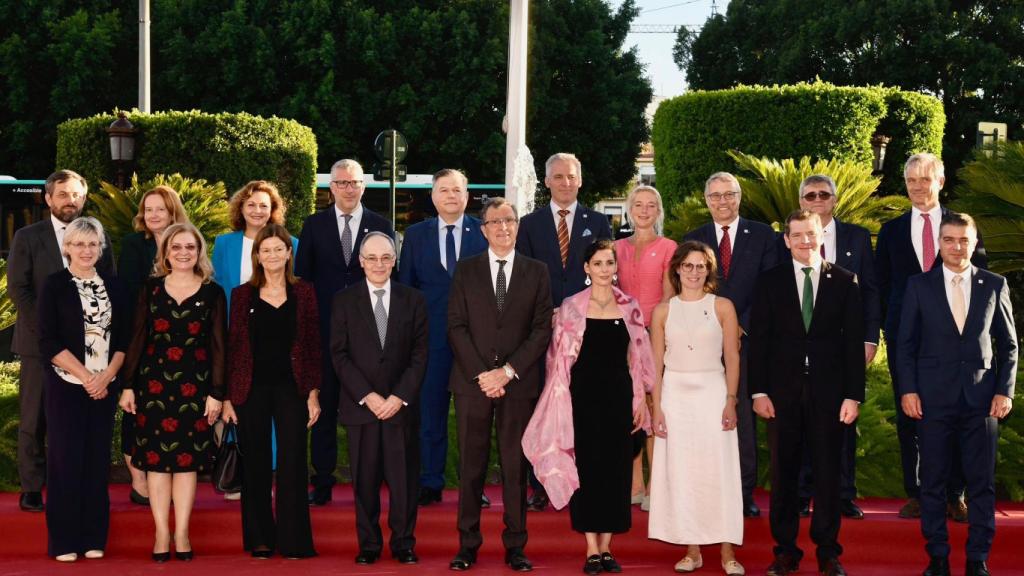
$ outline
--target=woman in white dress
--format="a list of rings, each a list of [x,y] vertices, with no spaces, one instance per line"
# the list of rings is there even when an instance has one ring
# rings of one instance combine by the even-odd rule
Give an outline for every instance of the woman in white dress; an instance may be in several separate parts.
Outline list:
[[[655,440],[651,479],[649,538],[688,546],[686,556],[675,565],[676,572],[692,572],[703,565],[700,545],[721,543],[721,566],[728,575],[743,575],[745,570],[736,560],[733,545],[742,545],[743,525],[741,484],[736,426],[736,396],[739,380],[739,330],[736,312],[730,300],[714,296],[717,274],[716,259],[711,248],[701,242],[688,241],[679,245],[670,263],[670,278],[677,295],[656,307],[652,321],[652,340],[657,378],[653,395],[654,404],[653,425]]]

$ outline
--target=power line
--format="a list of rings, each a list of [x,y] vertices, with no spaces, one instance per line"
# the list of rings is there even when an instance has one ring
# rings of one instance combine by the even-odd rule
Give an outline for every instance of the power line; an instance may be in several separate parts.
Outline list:
[[[667,33],[676,34],[682,28],[686,28],[697,31],[701,30],[701,25],[687,24],[632,24],[630,28],[630,33]]]
[[[651,9],[641,10],[641,14],[649,13],[685,5],[696,3],[704,0],[690,0],[674,4]]]

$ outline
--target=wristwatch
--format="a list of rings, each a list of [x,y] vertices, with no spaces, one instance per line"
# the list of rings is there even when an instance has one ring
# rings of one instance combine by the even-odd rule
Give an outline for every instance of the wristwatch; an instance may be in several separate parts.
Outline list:
[[[507,378],[512,379],[514,378],[516,374],[513,368],[507,363],[502,367]]]

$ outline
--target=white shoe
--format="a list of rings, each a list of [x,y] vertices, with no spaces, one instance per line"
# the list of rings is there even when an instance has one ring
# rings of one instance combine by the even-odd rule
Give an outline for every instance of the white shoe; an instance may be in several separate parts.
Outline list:
[[[650,510],[650,496],[646,493],[642,498],[640,506],[641,510],[647,512]]]
[[[94,550],[89,550],[84,553],[84,557],[88,559],[102,559],[105,554],[104,550],[98,549],[92,549]]]
[[[240,500],[241,496],[240,490],[239,492],[224,493],[224,500],[235,501]]]
[[[689,556],[685,556],[684,558],[675,564],[674,568],[675,572],[682,573],[689,573],[701,568],[703,564],[701,556],[698,556],[695,560]]]
[[[724,571],[727,576],[745,576],[745,569],[739,562],[734,559],[727,562],[722,562],[722,567]]]
[[[76,561],[78,557],[78,553],[67,553],[69,554],[64,554],[56,556],[55,559],[59,562],[63,562],[68,563]]]
[[[640,492],[631,495],[630,505],[638,505],[642,503],[646,495],[642,492]]]

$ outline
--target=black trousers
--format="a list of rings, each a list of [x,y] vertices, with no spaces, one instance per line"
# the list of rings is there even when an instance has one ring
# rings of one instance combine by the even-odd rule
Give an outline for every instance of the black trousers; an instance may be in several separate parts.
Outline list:
[[[322,374],[319,401],[322,411],[310,434],[310,457],[314,473],[311,478],[311,483],[318,488],[331,489],[336,482],[334,475],[337,464],[337,452],[338,448],[337,435],[340,385],[332,363],[329,347],[330,326],[321,323],[322,347]]]
[[[812,540],[817,546],[817,558],[821,560],[838,557],[843,552],[838,540],[841,519],[839,503],[839,470],[842,436],[847,425],[839,423],[839,406],[823,408],[816,403],[808,391],[801,402],[785,405],[775,404],[776,417],[768,422],[768,435],[771,452],[771,469],[772,485],[770,515],[770,524],[773,537],[776,541],[775,554],[785,553],[799,559],[803,554],[796,544],[799,527],[799,509],[798,482],[804,446],[808,446],[812,454],[813,486],[815,502],[811,520],[810,533]],[[803,375],[805,391],[811,385]]]
[[[757,433],[757,424],[749,391],[747,374],[748,370],[748,356],[747,352],[749,348],[747,339],[744,335],[740,355],[740,377],[737,395],[737,431],[740,463],[742,494],[745,502],[751,501],[753,492],[757,484],[758,466]]]
[[[857,497],[855,468],[857,435],[857,429],[855,424],[844,428],[840,458],[840,499],[845,500],[853,500]],[[805,444],[799,480],[799,494],[800,498],[810,499],[814,498],[812,458],[809,446]]]
[[[400,411],[408,411],[402,420],[375,421],[367,424],[346,426],[355,499],[357,537],[360,550],[379,553],[383,547],[383,537],[380,525],[381,497],[380,490],[385,481],[389,490],[388,526],[391,532],[389,546],[391,553],[414,549],[415,543],[414,533],[418,510],[419,447],[418,442],[419,431],[418,406],[404,406]]]
[[[310,515],[306,492],[307,483],[306,430],[308,411],[305,398],[300,397],[292,383],[279,386],[254,386],[244,404],[237,407],[239,422],[239,441],[243,456],[243,482],[241,498],[244,549],[249,550],[262,546],[277,550],[284,556],[305,557],[316,555],[312,538]],[[276,424],[278,447],[276,481],[276,521],[272,512],[271,491],[274,472],[272,452],[272,422]]]
[[[533,412],[535,399],[488,398],[481,393],[455,394],[455,410],[460,454],[459,473],[458,529],[460,534],[460,548],[476,551],[483,543],[480,527],[481,501],[490,450],[492,425],[496,428],[501,469],[505,528],[501,537],[506,549],[525,547],[527,542],[526,519],[526,505],[527,463],[521,447],[522,436]]]
[[[17,464],[21,489],[24,492],[41,492],[47,475],[45,440],[47,428],[44,407],[44,383],[47,378],[46,371],[52,372],[49,362],[44,363],[40,356],[21,356],[19,382],[19,424],[17,450]]]
[[[89,397],[82,385],[67,383],[50,370],[46,377],[45,405],[48,443],[46,520],[48,532],[48,554],[53,557],[70,553],[81,554],[89,550],[102,550],[106,548],[110,515],[108,485],[116,394],[111,391],[105,399],[95,400]]]

